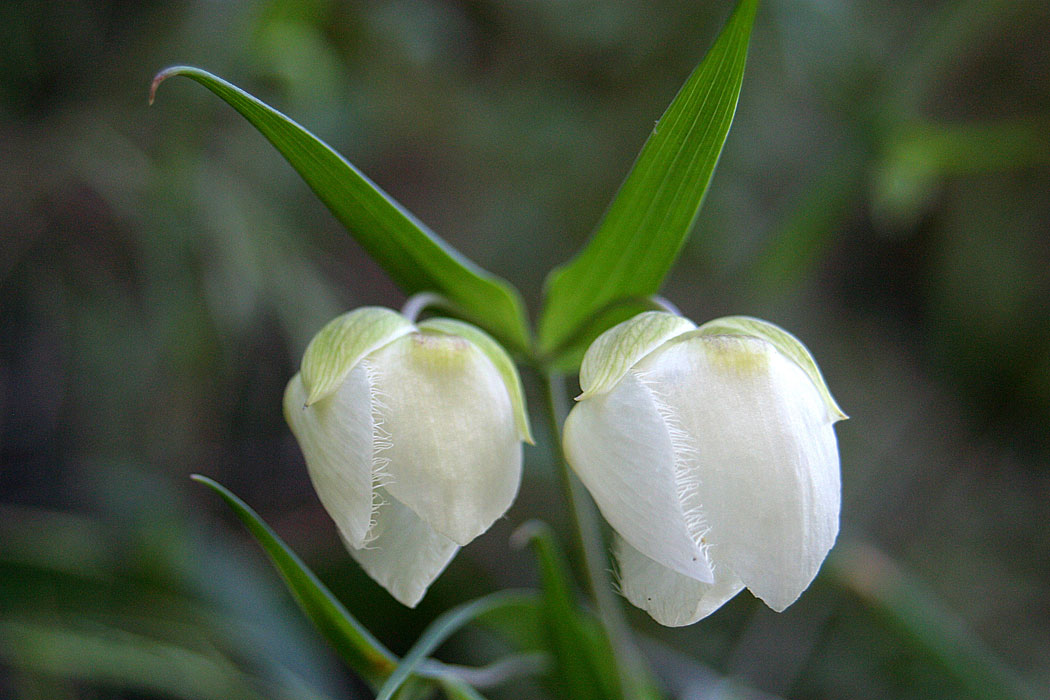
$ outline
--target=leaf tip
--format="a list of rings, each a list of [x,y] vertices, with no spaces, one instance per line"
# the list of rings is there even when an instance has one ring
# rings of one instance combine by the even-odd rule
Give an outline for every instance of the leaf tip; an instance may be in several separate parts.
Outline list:
[[[165,69],[157,73],[154,77],[151,84],[149,95],[148,103],[151,107],[155,100],[157,89],[162,82],[171,76],[176,75],[188,69],[188,66],[177,65]]]
[[[213,488],[219,487],[218,483],[209,477],[198,473],[194,473],[189,476],[191,481]]]

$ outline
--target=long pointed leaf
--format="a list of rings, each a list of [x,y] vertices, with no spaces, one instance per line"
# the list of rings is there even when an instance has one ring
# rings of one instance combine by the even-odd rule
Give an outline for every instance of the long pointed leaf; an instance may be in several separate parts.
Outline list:
[[[192,479],[216,491],[228,505],[270,557],[299,606],[326,639],[356,672],[372,685],[377,685],[394,671],[398,660],[356,620],[299,558],[249,506],[227,489],[212,479],[199,475],[192,475]]]
[[[524,309],[517,291],[505,281],[483,270],[450,246],[335,151],[300,125],[241,89],[201,69],[176,65],[163,71],[154,78],[150,98],[151,104],[158,85],[169,76],[181,75],[200,83],[240,113],[268,139],[296,170],[327,207],[365,249],[406,292],[438,291],[452,301],[463,315],[517,350],[528,350],[529,340]]]
[[[554,352],[598,311],[621,299],[656,294],[694,223],[734,116],[741,87],[757,0],[741,0],[712,48],[678,93],[653,130],[590,242],[576,258],[552,272],[548,279],[546,304],[539,324],[539,349],[544,355]]]
[[[534,593],[515,590],[504,590],[467,602],[447,611],[434,620],[404,657],[401,662],[377,693],[377,700],[390,700],[398,689],[413,673],[418,665],[450,636],[464,626],[480,616],[497,609],[520,608],[524,612],[534,612],[538,602]]]

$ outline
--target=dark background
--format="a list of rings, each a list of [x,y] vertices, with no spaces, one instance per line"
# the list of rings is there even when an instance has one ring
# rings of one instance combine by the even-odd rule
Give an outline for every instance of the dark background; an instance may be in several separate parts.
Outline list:
[[[300,454],[281,416],[280,397],[310,336],[335,314],[363,304],[399,305],[404,299],[267,143],[229,108],[190,80],[171,80],[147,109],[151,75],[174,62],[201,66],[255,93],[328,141],[466,255],[521,287],[535,315],[543,277],[582,245],[662,110],[710,44],[729,11],[728,2],[525,0],[501,2],[62,2],[18,0],[0,4],[0,698],[337,698],[362,692],[297,613],[256,547],[215,497],[186,478],[197,471],[222,481],[257,509],[381,639],[402,651],[439,611],[474,594],[535,581],[530,554],[508,548],[509,532],[532,516],[567,526],[547,438],[528,450],[522,495],[503,522],[460,554],[417,611],[401,608],[353,566],[310,487]],[[697,323],[729,313],[762,316],[791,330],[810,346],[850,421],[839,424],[844,494],[842,535],[821,576],[795,607],[777,616],[745,592],[705,622],[673,631],[629,611],[666,683],[683,697],[894,698],[1008,697],[1050,688],[1050,6],[1042,1],[767,0],[760,8],[738,113],[698,224],[664,290]],[[493,657],[494,637],[474,632],[447,654],[474,663]],[[522,686],[492,697],[529,697]]]

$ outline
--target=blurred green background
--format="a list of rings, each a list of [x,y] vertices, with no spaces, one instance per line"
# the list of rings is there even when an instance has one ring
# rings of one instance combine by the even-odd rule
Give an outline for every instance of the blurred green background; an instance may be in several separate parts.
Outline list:
[[[152,109],[145,102],[152,74],[176,62],[204,67],[255,93],[329,142],[462,252],[521,287],[535,315],[544,274],[582,245],[661,111],[710,44],[729,11],[729,2],[535,0],[82,2],[16,0],[0,4],[0,698],[334,698],[367,697],[302,619],[258,550],[214,495],[186,479],[194,471],[217,478],[255,507],[383,641],[402,652],[439,610],[497,587],[536,582],[530,554],[508,548],[508,534],[525,519],[543,516],[564,534],[567,523],[546,435],[529,450],[521,496],[504,521],[460,553],[416,612],[401,608],[353,566],[309,485],[303,461],[281,415],[280,396],[310,336],[337,313],[364,304],[400,305],[404,298],[344,232],[262,137],[219,100],[188,80],[166,83]],[[844,495],[842,535],[819,579],[795,606],[777,616],[746,593],[690,629],[668,630],[630,611],[659,676],[676,697],[891,698],[1041,697],[1050,682],[1050,7],[1045,1],[766,0],[759,12],[737,117],[701,216],[664,293],[696,322],[731,313],[758,315],[790,329],[810,346],[850,421],[839,425]],[[444,658],[477,663],[499,651],[499,635],[477,630],[449,643]],[[534,697],[535,687],[486,691],[493,698]]]

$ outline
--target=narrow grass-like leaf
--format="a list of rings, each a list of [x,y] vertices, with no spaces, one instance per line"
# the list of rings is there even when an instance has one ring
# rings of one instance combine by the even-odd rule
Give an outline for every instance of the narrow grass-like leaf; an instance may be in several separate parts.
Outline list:
[[[300,125],[241,89],[201,69],[176,65],[163,71],[154,78],[150,98],[151,104],[158,85],[169,76],[181,75],[200,83],[240,113],[273,144],[336,217],[365,249],[407,293],[436,290],[451,300],[465,317],[493,334],[516,350],[527,350],[530,344],[524,308],[517,292],[509,283],[485,271],[447,244],[334,150]]]
[[[212,479],[199,475],[192,475],[192,479],[216,491],[228,505],[270,557],[299,606],[324,637],[356,672],[375,687],[393,672],[397,663],[396,657],[353,617],[316,576],[256,513],[233,493]]]
[[[534,549],[539,567],[543,591],[542,620],[554,663],[555,681],[561,695],[580,700],[610,700],[624,697],[617,662],[610,643],[603,630],[594,619],[581,615],[573,597],[567,565],[549,527],[540,521],[530,521],[517,530],[515,539],[527,541]]]
[[[75,681],[79,685],[99,686],[143,691],[165,697],[206,700],[325,700],[325,696],[287,678],[287,682],[262,683],[219,654],[112,627],[97,620],[66,617],[62,620],[0,619],[0,663],[15,670]]]
[[[376,700],[390,700],[403,683],[412,675],[416,668],[420,664],[451,635],[480,616],[495,610],[513,608],[518,608],[527,613],[533,613],[538,605],[535,593],[517,590],[503,590],[462,604],[445,612],[431,623],[410,650],[406,653],[401,662],[379,690]]]
[[[1046,694],[1037,690],[1029,681],[1007,666],[969,629],[962,619],[948,608],[920,580],[904,571],[887,556],[872,546],[860,543],[840,542],[824,566],[828,573],[842,585],[857,595],[908,641],[938,663],[977,700],[1046,700]]]
[[[622,298],[649,296],[657,292],[693,226],[734,116],[741,87],[757,0],[741,0],[710,51],[679,92],[653,130],[590,242],[576,258],[552,272],[548,279],[546,301],[539,325],[539,347],[542,354],[552,355],[597,311]]]

